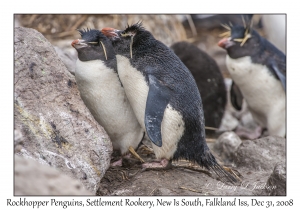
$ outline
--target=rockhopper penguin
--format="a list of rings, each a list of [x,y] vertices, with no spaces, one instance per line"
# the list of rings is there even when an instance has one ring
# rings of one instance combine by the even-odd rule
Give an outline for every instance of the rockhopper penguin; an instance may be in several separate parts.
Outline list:
[[[205,126],[216,128],[219,128],[222,120],[226,105],[227,101],[227,93],[223,77],[221,72],[215,60],[206,53],[191,43],[183,41],[172,44],[171,48],[174,52],[181,60],[184,64],[191,72],[195,80],[201,96],[203,106],[205,122]],[[208,134],[208,130],[206,128],[206,134]]]
[[[232,182],[236,179],[226,172],[217,162],[207,146],[205,138],[204,121],[201,98],[195,81],[191,73],[174,53],[174,52],[162,43],[154,38],[151,33],[144,28],[139,22],[128,27],[122,31],[111,28],[106,28],[102,29],[103,34],[111,39],[116,53],[118,70],[119,76],[131,105],[141,126],[145,129],[152,143],[153,149],[156,156],[160,161],[155,163],[147,163],[142,166],[149,168],[164,168],[170,165],[172,159],[176,160],[183,158],[197,163],[201,166],[214,171],[222,178],[225,177]]]
[[[285,137],[286,133],[286,57],[282,52],[252,29],[251,23],[243,26],[236,25],[232,26],[224,25],[229,30],[222,35],[228,36],[219,41],[218,45],[227,51],[226,62],[228,70],[235,84],[233,85],[237,85],[246,101],[249,109],[255,121],[261,126],[267,129],[270,135],[275,135]],[[231,96],[235,93],[231,90]],[[234,107],[237,103],[233,103]],[[237,109],[241,109],[238,105]]]
[[[81,98],[99,124],[104,127],[110,138],[114,149],[120,151],[122,155],[127,154],[129,146],[132,146],[135,150],[143,138],[144,132],[138,122],[127,98],[118,76],[117,69],[116,57],[110,40],[98,30],[93,29],[89,30],[79,30],[82,39],[73,40],[72,45],[78,52],[78,58],[76,65],[75,76]]]

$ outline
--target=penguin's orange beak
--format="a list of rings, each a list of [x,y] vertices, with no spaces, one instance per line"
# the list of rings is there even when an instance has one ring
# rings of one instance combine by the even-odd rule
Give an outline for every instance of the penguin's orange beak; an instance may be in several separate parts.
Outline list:
[[[228,38],[224,38],[218,42],[218,46],[223,48],[226,49],[234,45],[235,43]]]
[[[86,47],[87,45],[85,42],[85,40],[77,39],[75,40],[71,43],[72,47],[75,47],[73,48],[78,49],[82,47]]]
[[[76,46],[79,42],[79,39],[74,40],[71,44],[71,46],[75,48],[75,44]]]
[[[119,38],[119,34],[116,32],[119,32],[119,30],[113,28],[105,27],[107,28],[103,28],[101,31],[106,37],[111,38]]]

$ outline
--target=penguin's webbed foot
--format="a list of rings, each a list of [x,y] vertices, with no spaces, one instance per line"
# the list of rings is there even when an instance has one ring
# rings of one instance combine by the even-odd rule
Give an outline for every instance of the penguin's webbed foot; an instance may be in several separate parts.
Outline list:
[[[249,139],[251,140],[259,138],[262,134],[263,130],[263,128],[259,126],[257,127],[253,130],[251,130],[247,128],[238,126],[235,131],[235,132],[239,137]]]
[[[110,166],[115,167],[116,166],[120,166],[121,168],[122,164],[123,158],[120,158],[120,159],[110,164]]]
[[[116,166],[121,167],[123,166],[123,160],[127,158],[128,159],[132,158],[131,157],[131,154],[129,153],[130,154],[122,155],[120,159],[111,163],[110,166],[113,167],[118,167]]]
[[[127,153],[129,154],[124,155],[118,160],[114,162],[113,162],[109,165],[112,167],[119,167],[130,168],[136,165],[140,165],[140,161],[141,162],[143,163],[143,159],[136,159],[136,156],[135,156],[131,153]],[[137,153],[138,157],[140,156]],[[134,157],[132,157],[133,155]]]
[[[167,169],[171,168],[172,164],[170,163],[172,162],[166,159],[161,159],[163,160],[158,160],[150,162],[149,162],[142,164],[142,167],[147,170],[148,169]]]

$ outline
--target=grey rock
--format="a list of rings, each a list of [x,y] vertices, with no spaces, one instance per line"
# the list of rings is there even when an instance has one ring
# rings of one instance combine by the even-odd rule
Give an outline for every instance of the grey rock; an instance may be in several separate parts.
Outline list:
[[[279,162],[285,165],[286,161],[285,156],[286,158],[286,139],[279,137],[273,136],[269,136],[260,139],[254,140],[244,140],[237,150],[235,156],[234,161],[237,167],[246,167],[246,168],[258,171],[267,171],[271,172],[276,164]]]
[[[19,27],[15,27],[15,36],[18,41],[14,43],[14,62],[15,66],[14,85],[15,128],[17,138],[15,143],[19,148],[14,150],[20,155],[25,157],[34,159],[41,163],[51,166],[74,178],[79,179],[84,186],[94,194],[98,188],[100,181],[108,168],[110,163],[110,158],[112,151],[112,145],[108,136],[105,131],[94,119],[84,104],[79,95],[74,76],[70,74],[50,43],[40,33],[33,29]]]
[[[240,138],[233,132],[226,132],[219,136],[213,147],[214,151],[218,153],[218,156],[222,158],[225,164],[228,164],[232,162],[234,155],[237,149],[242,142]]]
[[[270,176],[267,182],[268,188],[266,188],[268,195],[277,196],[286,196],[286,165],[281,163],[278,163],[274,168],[273,172]]]
[[[80,195],[94,195],[86,189],[80,181],[70,177],[64,174],[60,171],[56,169],[45,164],[43,165],[31,159],[26,159],[19,156],[15,155],[15,168],[14,173],[15,177],[14,182],[14,194],[17,195]]]
[[[159,188],[158,190],[160,191],[162,195],[172,195],[172,191],[166,188]]]

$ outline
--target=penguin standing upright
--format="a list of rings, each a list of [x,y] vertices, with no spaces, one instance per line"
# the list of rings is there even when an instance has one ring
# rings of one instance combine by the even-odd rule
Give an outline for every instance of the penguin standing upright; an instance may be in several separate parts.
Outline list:
[[[235,178],[230,175],[219,165],[210,151],[205,140],[204,117],[201,99],[196,83],[191,73],[174,53],[174,52],[162,43],[154,38],[151,33],[144,28],[139,22],[128,27],[122,31],[111,28],[106,28],[102,29],[103,34],[111,39],[116,53],[119,76],[131,105],[141,126],[145,129],[152,144],[154,152],[159,161],[142,165],[147,168],[164,168],[170,165],[172,159],[177,160],[181,158],[196,162],[201,166],[213,170],[222,177],[223,176],[234,182]]]
[[[224,26],[229,30],[223,34],[229,36],[219,41],[218,45],[227,51],[226,62],[227,67],[235,85],[237,85],[246,101],[249,109],[254,119],[258,124],[267,129],[270,135],[275,135],[283,137],[286,135],[286,71],[286,56],[268,41],[260,36],[256,31],[251,28],[251,23],[243,26]],[[233,95],[234,91],[230,93]]]
[[[92,29],[90,30],[79,30],[82,39],[73,40],[72,45],[78,52],[78,59],[76,63],[75,78],[82,99],[98,123],[104,127],[110,138],[114,149],[120,151],[122,155],[126,154],[130,146],[135,149],[137,148],[143,137],[144,132],[138,122],[127,98],[118,76],[117,69],[116,57],[110,40],[98,30]],[[121,164],[122,160],[116,164]]]
[[[225,111],[225,107],[227,102],[227,93],[223,77],[221,72],[215,60],[206,53],[193,44],[183,41],[172,44],[171,48],[174,52],[191,72],[194,77],[200,93],[202,101],[204,113],[205,122],[205,126],[219,128]]]

